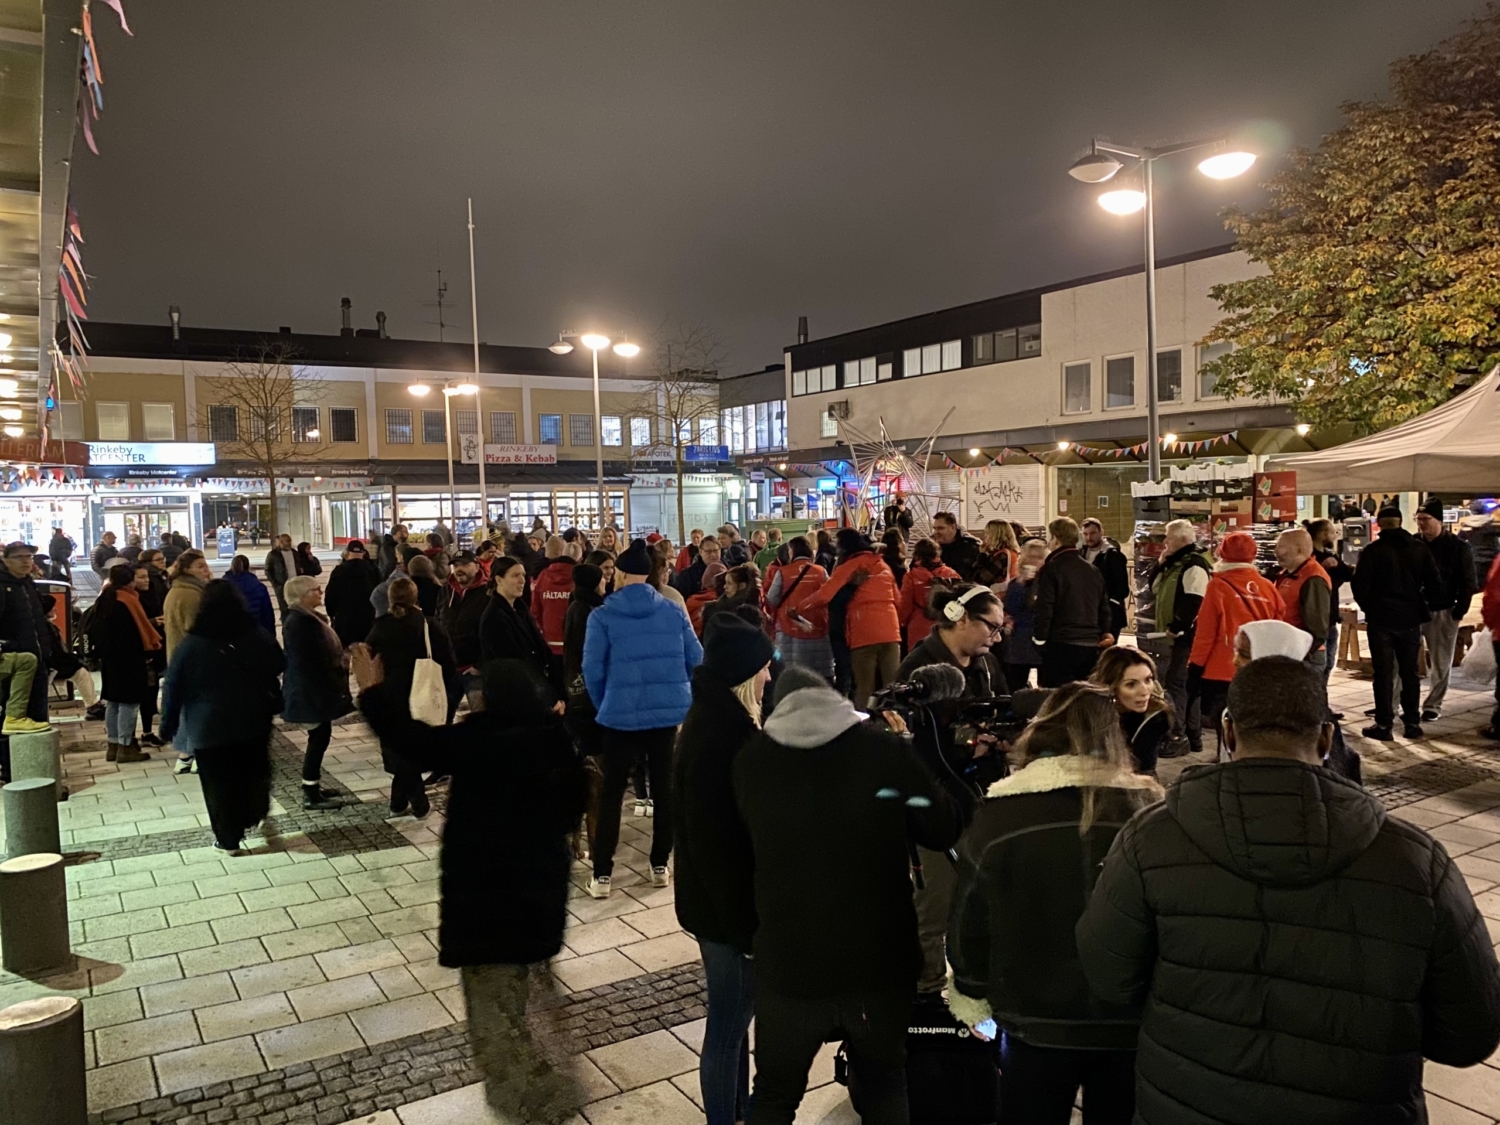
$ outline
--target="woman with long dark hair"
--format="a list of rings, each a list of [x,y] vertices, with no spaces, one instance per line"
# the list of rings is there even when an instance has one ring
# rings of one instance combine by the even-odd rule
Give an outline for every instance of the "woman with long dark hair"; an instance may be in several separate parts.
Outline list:
[[[222,579],[206,583],[193,624],[174,651],[168,669],[163,696],[162,737],[170,741],[181,729],[193,751],[215,840],[220,851],[239,855],[245,833],[265,818],[270,808],[270,771],[269,742],[273,719],[282,709],[279,677],[286,665],[280,646],[256,622],[236,588]]]
[[[1129,744],[1139,773],[1154,774],[1161,745],[1169,733],[1171,722],[1171,708],[1157,677],[1155,661],[1147,654],[1135,648],[1117,646],[1103,651],[1088,681],[1109,691],[1118,709],[1123,734]]]
[[[295,564],[298,575],[317,576],[322,573],[322,564],[313,552],[311,544],[307,542],[301,542],[296,545],[295,552]]]
[[[1113,839],[1137,811],[1161,797],[1156,779],[1136,773],[1114,702],[1102,687],[1074,682],[1054,690],[1016,746],[1024,767],[995,783],[958,846],[958,870],[947,944],[951,975],[947,1002],[955,1015],[985,1038],[1002,1033],[1001,1118],[1002,1123],[1067,1122],[1081,1086],[1085,1125],[1123,1125],[1133,1118],[1139,1011],[1104,1002],[1093,994],[1083,973],[1073,933]]]
[[[500,659],[518,659],[530,664],[553,689],[555,702],[561,714],[564,694],[561,670],[534,616],[521,600],[526,580],[525,570],[519,560],[506,556],[495,561],[491,571],[490,599],[480,620],[480,637],[481,657],[484,662]]]
[[[148,761],[150,755],[141,751],[136,732],[140,708],[155,688],[148,664],[150,654],[161,650],[163,643],[160,633],[149,619],[135,589],[133,568],[123,563],[110,568],[107,582],[93,607],[89,634],[102,663],[102,696],[106,704],[107,761],[128,762]]]

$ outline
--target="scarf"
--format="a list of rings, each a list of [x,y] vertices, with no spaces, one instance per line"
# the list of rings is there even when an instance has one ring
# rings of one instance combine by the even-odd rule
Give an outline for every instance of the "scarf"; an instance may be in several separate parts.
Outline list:
[[[132,587],[115,588],[117,600],[129,610],[139,633],[145,650],[149,652],[160,650],[163,646],[162,638],[147,617],[140,602],[138,592]]]

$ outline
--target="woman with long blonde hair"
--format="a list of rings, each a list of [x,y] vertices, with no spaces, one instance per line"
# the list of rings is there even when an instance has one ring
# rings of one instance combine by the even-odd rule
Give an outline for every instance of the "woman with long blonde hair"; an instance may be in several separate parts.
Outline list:
[[[1081,1085],[1085,1125],[1129,1121],[1133,1112],[1135,1052],[1140,1012],[1105,1002],[1092,993],[1081,968],[1074,932],[1114,838],[1137,811],[1161,797],[1156,779],[1135,772],[1114,701],[1106,689],[1078,681],[1055,689],[1016,746],[1025,765],[993,785],[958,847],[958,878],[948,936],[948,959],[952,967],[948,1003],[954,1014],[985,1037],[1002,1032],[1001,1099],[1005,1121],[1067,1121]]]
[[[1014,530],[1007,521],[992,519],[987,522],[981,540],[980,560],[974,580],[990,586],[997,594],[1003,594],[1006,586],[1016,575],[1020,550]]]

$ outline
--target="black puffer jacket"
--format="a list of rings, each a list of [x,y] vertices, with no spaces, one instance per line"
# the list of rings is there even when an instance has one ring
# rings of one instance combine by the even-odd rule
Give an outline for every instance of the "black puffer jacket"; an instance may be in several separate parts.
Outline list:
[[[52,652],[51,638],[37,588],[31,577],[15,578],[4,567],[0,567],[0,637],[7,651],[28,652],[38,656],[41,663],[46,664]]]
[[[950,919],[947,956],[954,971],[948,1006],[971,1026],[992,1015],[1002,1027],[1031,1045],[1063,1048],[1134,1049],[1139,1027],[1139,1005],[1105,1002],[1093,994],[1080,966],[1073,930],[1088,903],[1102,862],[1117,834],[1140,808],[1152,802],[1161,792],[1153,780],[1131,773],[1116,774],[1107,763],[1075,756],[1042,757],[994,784],[958,847],[958,878]],[[1095,788],[1094,817],[1087,835],[1079,833],[1085,784]]]
[[[413,766],[453,775],[442,844],[439,961],[446,966],[536,963],[556,955],[561,947],[571,856],[565,837],[576,828],[587,801],[587,778],[560,720],[546,712],[545,703],[518,689],[513,671],[504,691],[494,691],[486,683],[486,708],[454,726],[428,727],[410,719],[405,698],[387,682],[361,694],[361,708],[382,742],[401,745]],[[497,885],[497,867],[502,862],[506,873],[504,894]]]
[[[1354,597],[1364,611],[1368,625],[1390,629],[1414,628],[1430,620],[1431,611],[1443,607],[1443,585],[1434,557],[1425,543],[1401,527],[1382,529],[1377,539],[1361,550],[1351,584]]]
[[[1076,935],[1083,965],[1096,994],[1111,1003],[1145,1003],[1138,1049],[1136,1119],[1138,1123],[1406,1125],[1424,1121],[1422,1059],[1463,1067],[1483,1061],[1500,1043],[1500,974],[1488,933],[1461,874],[1439,843],[1409,823],[1386,816],[1378,800],[1319,766],[1275,759],[1251,759],[1188,769],[1163,803],[1137,816],[1116,839]]]
[[[334,629],[340,640],[346,647],[364,640],[374,625],[375,612],[370,600],[371,593],[380,584],[381,576],[378,567],[367,558],[352,557],[339,563],[331,572],[324,595],[325,605]]]
[[[675,907],[681,927],[698,939],[731,945],[749,955],[756,926],[754,899],[754,856],[750,835],[736,808],[733,785],[733,765],[743,746],[757,734],[757,727],[731,688],[701,666],[694,673],[692,687],[693,700],[678,737],[674,773]]]
[[[1037,643],[1058,643],[1082,646],[1095,646],[1112,628],[1111,612],[1103,572],[1085,560],[1076,547],[1065,547],[1052,551],[1035,578],[1036,588],[1034,638]]]

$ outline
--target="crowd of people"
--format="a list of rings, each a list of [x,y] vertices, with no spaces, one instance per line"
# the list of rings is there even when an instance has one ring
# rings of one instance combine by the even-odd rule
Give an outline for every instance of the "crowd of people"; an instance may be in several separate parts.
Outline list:
[[[1469,889],[1440,844],[1368,795],[1326,697],[1345,585],[1364,609],[1375,668],[1372,739],[1391,738],[1398,699],[1407,738],[1441,715],[1460,621],[1482,588],[1484,623],[1500,633],[1500,561],[1481,583],[1468,548],[1426,507],[1413,537],[1390,507],[1353,568],[1340,559],[1328,520],[1281,534],[1269,575],[1249,534],[1225,534],[1210,553],[1187,521],[1172,521],[1150,580],[1164,665],[1120,638],[1129,626],[1130,564],[1097,520],[1054,519],[1041,533],[996,519],[975,536],[942,511],[923,529],[897,496],[878,540],[856,529],[693,531],[687,541],[499,528],[463,547],[444,526],[416,539],[400,524],[371,545],[351,540],[326,579],[308,545],[276,538],[258,577],[244,555],[216,580],[199,550],[93,553],[106,582],[84,625],[100,667],[109,760],[133,762],[165,742],[201,781],[216,846],[234,856],[269,809],[272,722],[305,730],[304,806],[318,811],[342,803],[321,781],[333,724],[359,707],[379,741],[394,816],[427,816],[433,785],[450,785],[443,842],[440,961],[459,970],[490,1105],[527,1121],[565,1121],[582,1094],[525,1021],[533,967],[561,950],[572,861],[588,860],[587,895],[610,897],[627,793],[652,824],[645,883],[674,889],[678,922],[700,943],[709,1000],[699,1079],[709,1125],[793,1122],[821,1044],[842,1039],[854,1108],[869,1122],[903,1122],[932,1089],[907,1087],[908,1025],[936,1005],[969,1040],[990,1042],[1002,1123],[1065,1123],[1081,1090],[1085,1123],[1421,1120],[1423,1059],[1472,1066],[1500,1046],[1500,968]],[[5,722],[45,720],[47,670],[67,667],[34,584],[32,548],[11,543],[0,578],[0,629],[12,699]],[[1203,750],[1210,731],[1218,745],[1165,793],[1156,775],[1160,757]],[[1432,668],[1424,700],[1415,656],[1425,639]]]

